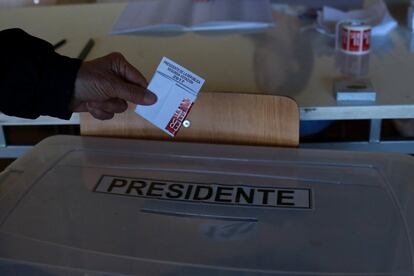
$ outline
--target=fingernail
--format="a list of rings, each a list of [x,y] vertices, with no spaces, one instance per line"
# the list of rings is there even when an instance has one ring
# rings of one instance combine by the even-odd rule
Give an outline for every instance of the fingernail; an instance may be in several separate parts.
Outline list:
[[[146,93],[145,93],[143,101],[145,105],[151,105],[157,102],[157,96],[153,93],[148,90],[147,91]]]

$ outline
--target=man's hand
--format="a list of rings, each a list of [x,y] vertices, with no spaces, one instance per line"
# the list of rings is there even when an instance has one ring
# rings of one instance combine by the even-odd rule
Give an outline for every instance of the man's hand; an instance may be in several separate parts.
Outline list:
[[[115,113],[122,113],[128,108],[127,101],[135,104],[146,105],[154,104],[157,100],[156,95],[146,89],[147,85],[147,81],[139,71],[126,61],[124,57],[118,53],[113,53],[106,56],[91,61],[85,62],[80,67],[76,81],[74,95],[71,104],[70,109],[75,112],[88,112],[94,117],[101,120],[112,119]]]

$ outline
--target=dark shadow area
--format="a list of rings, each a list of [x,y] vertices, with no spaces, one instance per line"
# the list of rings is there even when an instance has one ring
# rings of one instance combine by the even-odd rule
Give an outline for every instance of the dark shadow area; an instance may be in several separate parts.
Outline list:
[[[347,142],[364,141],[368,141],[369,138],[370,122],[369,120],[345,120],[341,121],[335,121],[328,127],[324,130],[316,134],[303,137],[300,138],[300,143],[310,143],[333,142]],[[393,120],[383,120],[382,124],[382,128],[381,135],[382,140],[401,140],[403,139],[397,130],[394,125]]]
[[[46,138],[51,136],[60,134],[63,135],[80,135],[80,125],[63,125],[59,126],[51,125],[49,126],[5,126],[4,129],[5,133],[6,141],[8,145],[34,145]]]

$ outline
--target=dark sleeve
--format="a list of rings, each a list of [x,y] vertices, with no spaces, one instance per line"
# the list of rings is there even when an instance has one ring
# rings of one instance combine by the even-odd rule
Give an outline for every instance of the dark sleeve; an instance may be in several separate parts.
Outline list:
[[[10,29],[8,30],[0,31],[0,112],[4,113],[8,115],[34,119],[41,115],[47,115],[64,119],[69,119],[71,115],[69,106],[74,90],[74,85],[81,61],[77,59],[68,58],[55,53],[52,45],[46,41],[33,37],[21,30],[17,29]]]

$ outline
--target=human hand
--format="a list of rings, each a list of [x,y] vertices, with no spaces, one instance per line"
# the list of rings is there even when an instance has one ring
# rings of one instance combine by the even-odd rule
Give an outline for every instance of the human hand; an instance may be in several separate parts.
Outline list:
[[[120,53],[112,53],[106,56],[86,62],[83,62],[79,70],[75,84],[75,89],[70,108],[74,112],[88,112],[94,117],[101,120],[107,120],[113,118],[114,114],[124,112],[128,107],[127,101],[135,104],[146,105],[153,105],[157,100],[156,95],[146,89],[147,85],[147,81],[139,71],[126,61],[126,60]]]

